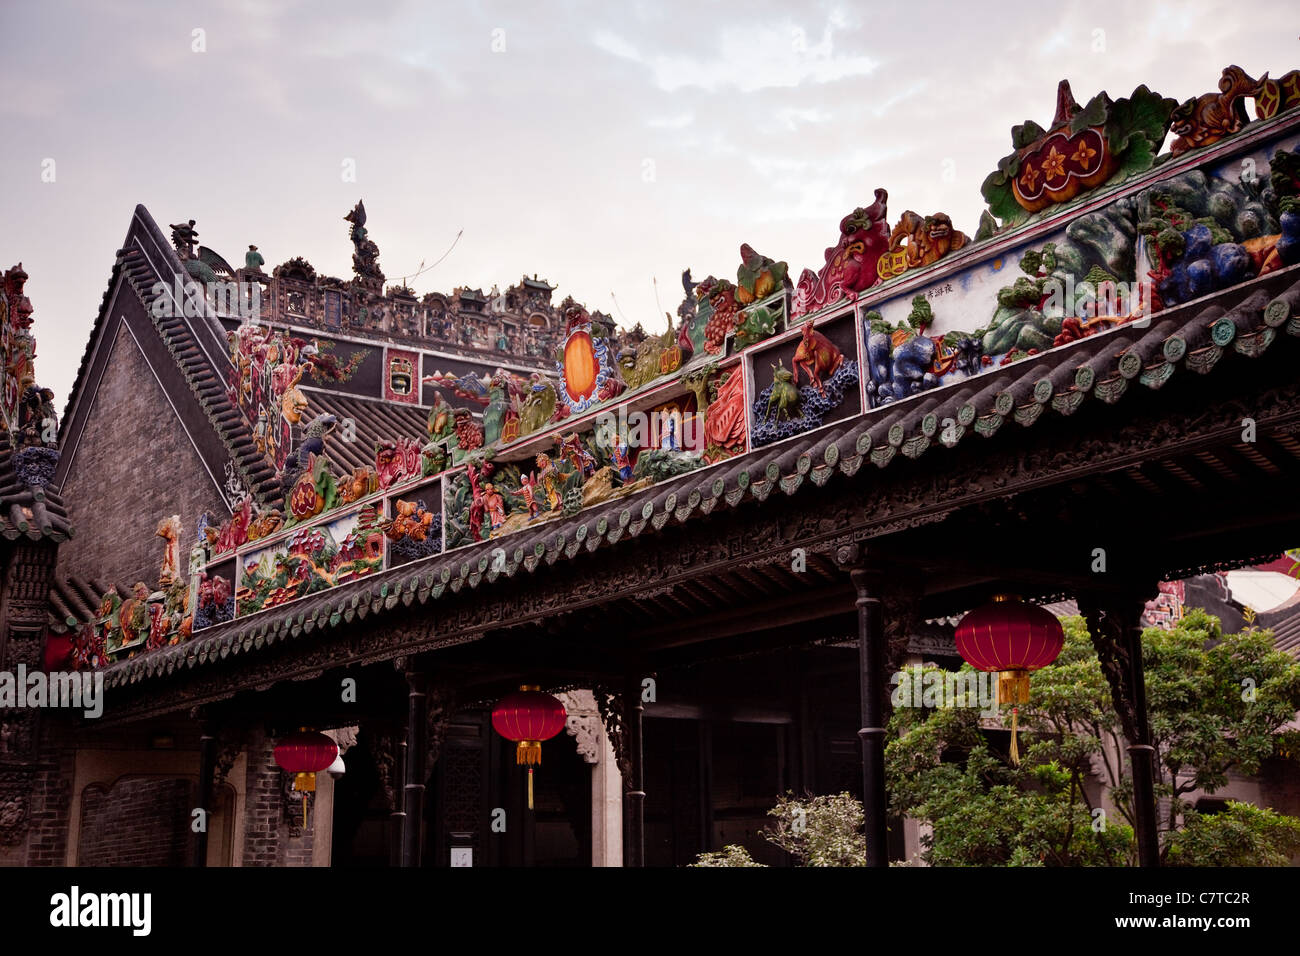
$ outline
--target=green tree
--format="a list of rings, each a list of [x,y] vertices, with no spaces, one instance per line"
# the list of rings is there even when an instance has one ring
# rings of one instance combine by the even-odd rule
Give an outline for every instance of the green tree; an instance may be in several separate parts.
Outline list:
[[[863,834],[864,816],[861,803],[848,792],[833,795],[798,798],[791,793],[781,796],[768,814],[773,821],[762,833],[764,838],[792,855],[797,865],[815,867],[864,866],[866,861],[866,842]],[[754,861],[744,847],[729,845],[721,851],[701,854],[692,866],[712,867],[764,866]]]
[[[1021,707],[1020,723],[1027,748],[1019,768],[991,749],[976,708],[895,708],[886,756],[893,810],[920,819],[933,827],[923,856],[935,865],[1114,865],[1134,862],[1132,791],[1126,744],[1083,619],[1064,619],[1065,646],[1056,663],[1033,674],[1030,704]],[[1252,629],[1224,636],[1216,618],[1194,609],[1171,631],[1149,628],[1142,637],[1149,714],[1157,757],[1157,797],[1163,799],[1162,853],[1168,863],[1191,865],[1270,863],[1293,852],[1290,834],[1300,832],[1300,821],[1255,807],[1215,815],[1197,814],[1182,799],[1193,790],[1213,792],[1226,784],[1229,772],[1256,774],[1266,756],[1299,749],[1281,729],[1300,708],[1300,665],[1274,649],[1270,632]],[[1098,805],[1094,774],[1107,786],[1121,820],[1108,820]]]

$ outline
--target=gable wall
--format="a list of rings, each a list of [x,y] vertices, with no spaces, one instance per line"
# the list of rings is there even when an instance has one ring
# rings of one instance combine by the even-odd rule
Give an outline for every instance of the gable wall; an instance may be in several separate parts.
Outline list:
[[[199,512],[210,510],[219,520],[228,514],[220,495],[129,329],[120,324],[61,493],[74,526],[74,537],[60,548],[57,573],[60,578],[75,575],[103,582],[129,584],[139,580],[156,587],[164,543],[155,533],[158,521],[169,514],[180,514],[182,526],[181,570],[184,574]],[[178,404],[190,396],[176,396]]]

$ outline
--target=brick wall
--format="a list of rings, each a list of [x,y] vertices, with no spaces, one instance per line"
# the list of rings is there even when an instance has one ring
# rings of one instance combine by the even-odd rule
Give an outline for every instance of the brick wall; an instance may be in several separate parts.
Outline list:
[[[17,866],[64,866],[66,861],[69,810],[71,803],[71,785],[74,769],[74,751],[61,722],[47,717],[40,722],[40,749],[35,761],[16,770],[0,770],[0,779],[8,773],[27,791],[25,825],[17,842],[12,845],[0,845],[0,867]]]
[[[29,808],[29,823],[26,866],[64,866],[66,862],[72,783],[74,775],[75,745],[64,722],[46,718],[42,723],[42,741]]]
[[[82,815],[78,854],[78,864],[86,866],[182,866],[187,863],[191,844],[190,827],[191,811],[195,804],[195,782],[180,778],[129,777],[118,780],[110,789],[94,784],[82,793]]]
[[[109,583],[130,584],[140,579],[152,587],[157,581],[164,542],[154,534],[160,518],[179,513],[184,530],[181,569],[184,574],[198,514],[209,509],[221,519],[227,515],[218,492],[129,331],[123,325],[113,343],[109,360],[77,448],[63,451],[75,455],[61,492],[75,529],[75,537],[60,547],[57,573],[60,578],[77,575]],[[190,396],[177,396],[177,401],[190,400]]]
[[[316,824],[315,804],[310,804],[307,830],[291,822],[285,810],[284,788],[286,784],[286,776],[274,762],[273,751],[274,742],[259,732],[251,736],[247,752],[247,770],[245,800],[243,866],[310,866],[312,862],[312,830]],[[299,824],[301,820],[300,796],[295,795],[293,812]]]

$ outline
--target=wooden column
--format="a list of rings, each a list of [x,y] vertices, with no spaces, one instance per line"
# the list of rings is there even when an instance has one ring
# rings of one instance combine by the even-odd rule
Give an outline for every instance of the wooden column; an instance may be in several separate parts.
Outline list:
[[[700,852],[708,852],[714,850],[712,838],[714,822],[713,809],[713,722],[706,717],[702,717],[698,723],[698,762],[699,784]]]
[[[1134,782],[1135,827],[1140,867],[1159,867],[1160,861],[1154,782],[1155,772],[1155,754],[1148,716],[1141,639],[1142,632],[1141,617],[1145,602],[1132,597],[1120,606],[1123,645],[1127,653],[1129,668],[1129,682],[1135,726],[1128,747]]]
[[[859,659],[861,722],[859,733],[863,757],[863,804],[865,823],[867,867],[888,867],[887,818],[888,799],[885,778],[884,752],[885,748],[884,695],[887,684],[885,669],[885,647],[887,642],[880,593],[881,575],[877,570],[858,565],[849,572],[857,593],[855,603],[858,613]]]
[[[624,692],[624,707],[626,744],[630,767],[629,788],[625,794],[626,820],[625,867],[645,867],[644,808],[645,797],[644,784],[642,722],[643,712],[641,679],[634,675],[627,679]]]
[[[420,867],[422,851],[422,825],[426,772],[428,702],[426,694],[426,678],[422,673],[412,672],[406,674],[408,684],[408,721],[407,725],[401,847],[401,867]]]
[[[1127,742],[1133,781],[1134,823],[1140,867],[1159,867],[1160,859],[1154,786],[1155,774],[1155,753],[1148,717],[1141,640],[1145,594],[1155,594],[1156,587],[1134,584],[1122,591],[1080,594],[1079,604],[1112,694],[1112,698]]]
[[[389,865],[393,867],[401,867],[403,835],[405,831],[404,794],[406,742],[398,724],[385,739],[390,746],[392,760],[388,780],[391,785],[392,799],[388,829],[389,845]]]

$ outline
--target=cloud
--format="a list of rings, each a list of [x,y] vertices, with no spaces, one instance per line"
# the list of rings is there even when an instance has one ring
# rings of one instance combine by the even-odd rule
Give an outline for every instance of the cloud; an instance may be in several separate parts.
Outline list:
[[[825,84],[871,74],[879,65],[876,59],[861,52],[839,53],[834,52],[834,27],[827,23],[816,43],[810,40],[804,28],[787,19],[775,22],[753,20],[724,25],[715,33],[713,46],[702,52],[688,53],[675,49],[647,52],[612,30],[601,28],[592,33],[592,42],[599,50],[649,69],[656,87],[669,93],[690,87],[713,91],[730,87],[747,94],[780,87],[796,87],[806,82]]]

